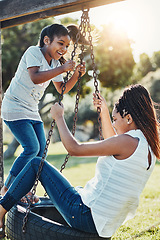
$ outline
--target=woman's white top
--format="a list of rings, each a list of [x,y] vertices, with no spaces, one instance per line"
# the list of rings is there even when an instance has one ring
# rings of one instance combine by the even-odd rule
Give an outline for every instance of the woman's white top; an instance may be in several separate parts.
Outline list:
[[[63,76],[59,75],[41,84],[34,84],[30,77],[27,69],[35,66],[39,67],[39,71],[45,71],[56,68],[56,67],[60,66],[60,61],[52,59],[51,65],[49,65],[39,47],[37,46],[31,46],[26,50],[21,59],[16,72],[3,98],[1,111],[2,113],[2,117],[4,120],[11,121],[23,119],[41,120],[38,110],[38,104],[43,95],[45,90],[51,81],[59,82],[63,82]]]
[[[156,159],[153,153],[151,152],[152,159],[152,163],[148,171],[148,148],[151,151],[146,139],[143,134],[140,130],[132,130],[126,133],[126,134],[139,139],[138,145],[135,151],[129,158],[122,160],[118,160],[112,156],[99,157],[97,162],[96,167],[95,177],[86,184],[84,188],[77,188],[77,191],[80,193],[83,203],[88,206],[91,210],[94,222],[99,236],[104,237],[111,237],[115,232],[124,222],[128,220],[134,216],[139,203],[139,198],[141,193],[144,188],[147,181],[150,176],[155,164]]]

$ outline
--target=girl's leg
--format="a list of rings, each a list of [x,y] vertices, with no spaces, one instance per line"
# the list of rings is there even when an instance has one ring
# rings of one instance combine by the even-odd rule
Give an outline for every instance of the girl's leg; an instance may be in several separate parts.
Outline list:
[[[36,121],[33,123],[33,127],[37,137],[39,144],[39,151],[37,155],[38,156],[42,157],[43,155],[46,144],[46,139],[45,135],[43,122]]]
[[[42,170],[41,174],[39,179],[56,207],[68,223],[71,226],[84,231],[96,233],[96,231],[92,217],[90,209],[86,206],[83,203],[80,196],[63,175],[55,168],[52,165],[45,161]],[[18,175],[9,189],[5,195],[0,201],[1,206],[8,211],[17,201],[31,189],[35,181],[41,159],[42,158],[38,157],[31,160],[23,169]]]
[[[23,151],[20,155],[14,162],[10,171],[10,173],[5,183],[5,187],[9,188],[9,187],[12,183],[14,179],[27,163],[29,161],[35,157],[39,154],[41,156],[45,146],[45,136],[43,127],[43,123],[36,121],[30,120],[26,119],[28,120],[9,121],[5,122],[12,132],[17,140],[22,146],[23,147]]]

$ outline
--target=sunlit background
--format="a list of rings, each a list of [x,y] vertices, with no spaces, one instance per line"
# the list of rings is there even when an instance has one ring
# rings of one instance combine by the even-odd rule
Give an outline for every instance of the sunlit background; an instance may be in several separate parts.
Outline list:
[[[95,25],[96,27],[100,28],[101,25],[111,23],[111,22],[115,24],[117,29],[121,29],[125,30],[130,38],[135,41],[133,45],[132,45],[134,57],[137,62],[140,54],[144,52],[151,56],[154,51],[160,51],[160,29],[159,25],[160,19],[160,0],[126,0],[118,3],[114,3],[107,5],[95,8],[90,9],[90,15],[91,23]],[[81,12],[66,14],[70,17],[80,19]],[[57,19],[62,18],[66,15],[62,15],[55,18]]]
[[[156,102],[160,102],[160,27],[159,29],[160,16],[159,12],[160,8],[160,0],[125,0],[120,2],[89,9],[90,23],[95,26],[94,30],[91,34],[96,37],[93,42],[94,48],[94,55],[98,74],[97,79],[99,82],[98,86],[103,95],[107,99],[110,112],[115,101],[116,101],[124,87],[133,83],[140,83],[147,87],[151,93],[152,98]],[[18,63],[24,51],[31,45],[36,45],[39,33],[44,26],[54,23],[71,24],[80,23],[82,11],[78,11],[69,14],[65,14],[51,18],[41,20],[11,28],[2,30],[2,51],[3,81],[3,91],[6,90],[14,74]],[[92,93],[94,89],[93,68],[91,59],[86,50],[86,59],[87,73],[81,83],[81,95],[85,98],[81,100],[79,109],[81,118],[81,125],[87,122],[90,114],[92,123],[97,121],[97,117],[92,116],[93,111],[92,100]],[[41,113],[46,126],[50,126],[50,119],[49,110],[53,100],[58,96],[57,91],[51,86],[41,103]],[[70,95],[66,95],[65,107],[68,120],[71,126],[73,119],[72,114],[75,99],[73,97],[76,92],[76,88],[74,88]],[[86,127],[83,126],[83,139],[79,139],[84,141],[84,133],[87,138],[85,141],[90,137],[85,131]],[[95,136],[94,123],[93,128],[91,139]],[[68,57],[70,58],[71,50],[68,50]],[[104,27],[105,24],[110,26]],[[46,106],[46,101],[49,104]],[[99,38],[97,42],[97,35]],[[128,38],[132,40],[130,42]],[[90,108],[90,113],[88,111]]]

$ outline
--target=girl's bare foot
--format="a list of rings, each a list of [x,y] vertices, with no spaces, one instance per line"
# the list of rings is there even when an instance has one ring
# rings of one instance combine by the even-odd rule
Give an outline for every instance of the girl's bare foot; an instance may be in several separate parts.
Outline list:
[[[27,196],[24,196],[21,200],[21,202],[27,203],[28,201],[27,200],[31,201],[32,204],[34,204],[38,202],[39,201],[39,197],[35,195],[34,195],[32,199],[32,192],[30,192],[25,195]]]
[[[4,196],[8,189],[6,186],[3,186],[1,189],[1,195]]]
[[[33,204],[38,202],[39,201],[39,197],[35,195],[34,194],[33,199],[31,199],[32,193],[30,192],[26,194],[26,198],[25,195],[23,198],[22,196],[21,202],[27,203],[27,198],[32,201],[30,202],[33,203]],[[6,186],[3,186],[1,190],[1,195],[4,196],[8,189]]]

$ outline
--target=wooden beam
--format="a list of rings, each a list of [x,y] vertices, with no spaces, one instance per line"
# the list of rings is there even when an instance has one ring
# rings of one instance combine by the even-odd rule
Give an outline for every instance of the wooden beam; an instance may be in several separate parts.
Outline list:
[[[49,11],[45,11],[41,12],[28,15],[12,19],[3,21],[2,20],[1,25],[2,29],[13,27],[18,25],[23,24],[30,22],[41,20],[47,18],[63,14],[58,12],[60,11],[54,10],[47,10]]]
[[[0,189],[2,188],[4,181],[4,174],[3,159],[3,133],[2,120],[0,116]],[[1,22],[0,24],[0,114],[1,112],[2,95],[2,58],[1,60],[2,52],[1,36]]]
[[[0,1],[0,7],[1,11],[0,14],[1,28],[6,28],[15,26],[21,24],[34,21],[39,20],[50,17],[78,11],[82,10],[82,8],[91,8],[99,6],[117,2],[124,1],[125,0],[56,0],[36,0],[32,1],[28,0],[12,0],[8,1],[6,0],[2,0],[4,1]]]

